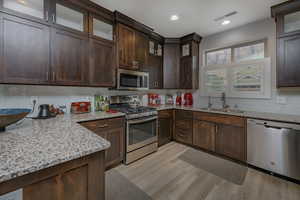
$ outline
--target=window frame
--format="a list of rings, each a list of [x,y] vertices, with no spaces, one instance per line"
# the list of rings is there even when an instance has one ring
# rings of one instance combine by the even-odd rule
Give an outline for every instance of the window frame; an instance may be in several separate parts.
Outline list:
[[[272,83],[271,70],[272,72],[271,65],[271,59],[269,55],[267,43],[269,39],[266,38],[262,39],[253,41],[249,41],[241,43],[208,50],[204,51],[202,57],[203,55],[203,65],[201,68],[201,90],[200,95],[203,96],[221,97],[221,92],[209,92],[205,86],[207,80],[206,73],[209,71],[221,70],[225,70],[226,75],[225,80],[225,92],[228,97],[237,98],[262,99],[270,99],[272,95],[271,92],[272,88],[271,83]],[[263,74],[262,81],[261,90],[260,92],[242,91],[238,92],[233,90],[233,71],[234,69],[244,65],[250,65],[248,64],[258,65],[256,64],[264,65],[262,73]],[[235,62],[235,52],[234,54],[236,48],[245,47],[253,45],[259,44],[264,43],[264,58],[244,60]],[[224,49],[231,49],[231,62],[228,64],[217,64],[207,65],[207,53],[215,51],[223,50]]]
[[[233,45],[226,46],[214,49],[205,50],[204,53],[204,66],[216,66],[214,65],[207,65],[207,54],[213,52],[227,49],[231,49],[231,62],[228,64],[232,64],[236,63],[235,58],[235,51],[233,51],[237,48],[245,47],[254,45],[262,43],[264,44],[264,58],[266,58],[269,56],[267,42],[267,38],[262,39],[253,41],[249,41]],[[229,65],[227,64],[215,64],[218,65]]]

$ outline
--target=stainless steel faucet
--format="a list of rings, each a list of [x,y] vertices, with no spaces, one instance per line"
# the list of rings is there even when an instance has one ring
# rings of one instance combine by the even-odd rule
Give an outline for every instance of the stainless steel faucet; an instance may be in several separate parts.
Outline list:
[[[213,105],[211,101],[211,96],[209,96],[208,99],[208,107],[209,109],[212,108]]]
[[[223,91],[221,99],[222,103],[222,108],[224,109],[228,109],[229,107],[230,106],[226,104],[226,93],[224,92]]]

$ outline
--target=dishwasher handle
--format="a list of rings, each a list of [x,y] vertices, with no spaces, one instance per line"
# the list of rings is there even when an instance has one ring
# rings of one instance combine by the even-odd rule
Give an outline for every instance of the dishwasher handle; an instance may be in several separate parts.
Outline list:
[[[264,126],[266,128],[271,128],[280,130],[284,129],[288,130],[292,130],[299,131],[300,129],[300,125],[296,124],[282,123],[270,121],[254,120],[249,119],[248,122],[248,123],[255,124],[260,126]]]

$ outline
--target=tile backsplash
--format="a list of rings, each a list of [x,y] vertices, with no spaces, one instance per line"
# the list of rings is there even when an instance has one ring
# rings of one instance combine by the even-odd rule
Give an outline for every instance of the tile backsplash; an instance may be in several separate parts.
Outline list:
[[[67,108],[67,112],[70,112],[70,106],[71,102],[84,101],[90,101],[92,104],[92,110],[94,110],[94,95],[105,95],[109,96],[122,95],[140,95],[143,101],[143,105],[147,105],[148,100],[147,93],[159,93],[162,97],[162,103],[164,103],[164,95],[169,94],[176,95],[177,90],[154,90],[145,92],[141,91],[123,91],[111,90],[104,88],[65,87],[51,86],[37,86],[15,85],[0,85],[0,108],[32,108],[33,104],[33,99],[37,101],[37,106],[41,104],[52,104],[56,106],[60,106],[65,105]]]

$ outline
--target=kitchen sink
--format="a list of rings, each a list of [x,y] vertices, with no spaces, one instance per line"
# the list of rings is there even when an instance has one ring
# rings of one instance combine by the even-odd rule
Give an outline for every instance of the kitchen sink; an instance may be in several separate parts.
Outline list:
[[[205,107],[207,108],[201,108],[202,110],[213,111],[218,112],[233,113],[244,113],[246,112],[241,110],[235,109],[230,109],[216,108],[209,108]]]

